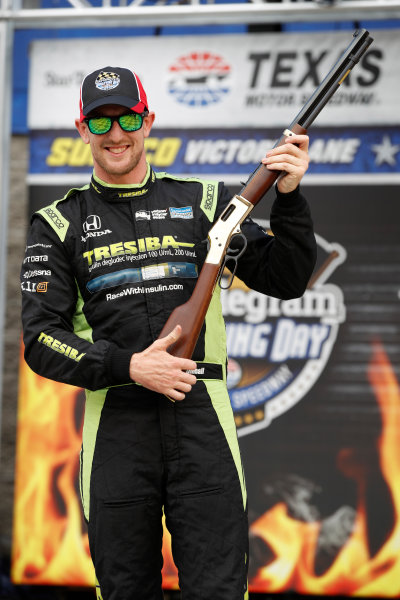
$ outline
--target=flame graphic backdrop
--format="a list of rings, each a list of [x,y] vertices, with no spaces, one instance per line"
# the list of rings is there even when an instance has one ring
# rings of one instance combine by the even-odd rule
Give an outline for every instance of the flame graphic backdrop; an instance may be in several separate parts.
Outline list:
[[[383,476],[390,490],[395,514],[395,521],[386,541],[375,555],[371,556],[368,539],[368,528],[365,496],[366,476],[362,469],[357,469],[354,457],[345,453],[337,458],[356,481],[358,494],[356,515],[352,533],[327,571],[321,576],[316,576],[314,568],[321,522],[307,523],[297,521],[289,516],[284,503],[279,503],[253,523],[251,531],[264,539],[274,552],[275,558],[271,563],[260,569],[251,582],[253,590],[277,592],[290,589],[303,593],[322,595],[397,596],[400,592],[400,523],[399,519],[400,495],[400,388],[383,347],[376,342],[373,349],[373,356],[369,371],[369,377],[382,413],[383,429],[379,442],[379,457]]]
[[[81,390],[44,379],[36,375],[21,361],[17,471],[13,564],[13,580],[19,583],[78,585],[94,585],[94,576],[77,488],[78,456],[80,446],[83,402]],[[366,474],[357,464],[357,457],[343,450],[338,457],[339,466],[356,480],[358,496],[353,532],[341,549],[333,563],[322,576],[316,575],[314,568],[321,522],[309,523],[294,519],[283,502],[278,503],[251,524],[251,533],[264,541],[273,552],[273,560],[259,568],[250,581],[250,590],[277,592],[288,590],[320,595],[397,596],[400,590],[400,387],[384,349],[380,343],[375,342],[368,375],[382,415],[383,427],[378,446],[381,471],[390,491],[394,512],[393,527],[379,550],[372,557],[369,547],[365,492],[366,488]],[[163,579],[165,588],[177,588],[177,573],[171,555],[169,534],[165,529]]]

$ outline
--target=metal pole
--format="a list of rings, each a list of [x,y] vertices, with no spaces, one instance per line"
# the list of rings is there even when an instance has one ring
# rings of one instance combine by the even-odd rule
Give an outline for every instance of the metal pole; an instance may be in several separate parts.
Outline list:
[[[6,292],[7,249],[8,213],[9,191],[9,178],[11,130],[11,107],[12,85],[11,73],[12,55],[12,26],[11,22],[0,20],[0,121],[1,125],[0,168],[0,443],[1,441],[2,407],[3,387],[4,347]],[[6,5],[6,0],[2,1],[2,6]]]
[[[98,7],[5,10],[0,13],[0,18],[13,21],[14,29],[33,28],[41,28],[124,27],[137,26],[206,24],[265,23],[331,21],[359,21],[361,17],[365,19],[384,19],[399,18],[400,10],[400,0],[348,0],[326,5],[322,5],[316,2],[288,2],[280,3],[258,2],[215,4],[200,4],[192,0],[190,5],[141,6],[134,2],[125,7],[102,6]]]

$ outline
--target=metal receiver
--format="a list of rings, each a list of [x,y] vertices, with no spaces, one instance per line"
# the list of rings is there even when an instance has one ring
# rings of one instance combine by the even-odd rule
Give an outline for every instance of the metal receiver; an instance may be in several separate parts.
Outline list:
[[[253,208],[253,205],[240,195],[235,195],[232,199],[219,218],[209,231],[208,235],[208,239],[210,247],[207,257],[207,263],[216,264],[221,264],[226,250],[229,245],[232,235],[241,234],[240,226]]]

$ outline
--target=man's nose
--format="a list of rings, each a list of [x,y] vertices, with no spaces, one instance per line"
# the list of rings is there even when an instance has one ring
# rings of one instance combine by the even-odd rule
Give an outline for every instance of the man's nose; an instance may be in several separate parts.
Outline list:
[[[119,122],[116,120],[114,120],[111,127],[110,132],[113,135],[120,136],[123,132],[122,128],[120,126]]]

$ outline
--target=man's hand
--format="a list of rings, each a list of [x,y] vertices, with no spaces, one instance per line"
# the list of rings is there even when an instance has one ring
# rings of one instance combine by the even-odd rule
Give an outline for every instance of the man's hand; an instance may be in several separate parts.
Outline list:
[[[182,327],[178,324],[171,333],[164,337],[156,341],[143,351],[132,355],[130,363],[130,375],[131,379],[149,389],[167,396],[174,400],[180,401],[184,399],[186,393],[190,392],[192,387],[196,382],[196,377],[192,374],[184,372],[190,370],[196,369],[197,366],[195,362],[189,359],[179,358],[173,356],[167,352],[167,348],[172,344],[178,340],[182,332]]]
[[[261,161],[270,170],[276,170],[284,172],[278,179],[277,184],[278,190],[282,193],[287,193],[296,189],[307,169],[309,164],[308,148],[309,144],[309,137],[306,135],[295,135],[287,137],[283,145],[276,147],[269,151]]]

